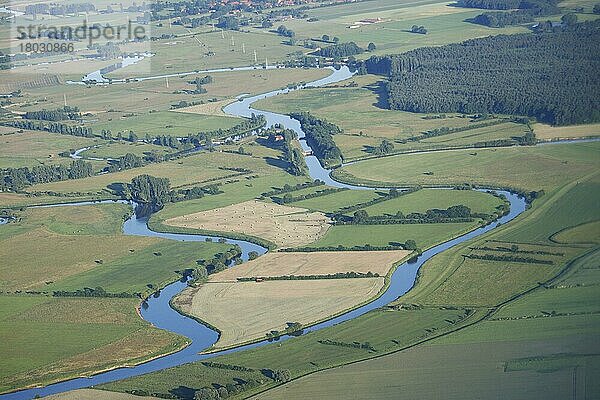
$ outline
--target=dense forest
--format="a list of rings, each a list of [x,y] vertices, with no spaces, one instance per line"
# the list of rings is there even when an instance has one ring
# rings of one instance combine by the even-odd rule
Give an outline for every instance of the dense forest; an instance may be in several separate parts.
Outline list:
[[[559,13],[559,9],[557,6],[560,0],[459,0],[454,4],[459,7],[495,10],[511,10],[518,9],[533,10],[540,15],[546,15]]]
[[[565,125],[600,121],[600,110],[596,96],[600,91],[600,21],[565,26],[552,32],[532,34],[504,35],[471,40],[461,43],[432,48],[421,48],[399,55],[380,57],[372,57],[363,64],[368,72],[388,75],[390,79],[386,86],[389,108],[414,112],[437,113],[451,112],[472,113],[490,113],[532,116],[541,121],[556,125]]]

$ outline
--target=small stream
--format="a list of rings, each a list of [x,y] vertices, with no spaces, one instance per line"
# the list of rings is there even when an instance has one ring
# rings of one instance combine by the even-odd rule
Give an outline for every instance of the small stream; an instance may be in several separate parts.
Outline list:
[[[170,307],[169,301],[188,286],[185,281],[177,281],[167,286],[156,295],[149,298],[141,307],[141,314],[144,319],[157,327],[188,337],[192,341],[191,345],[180,351],[130,368],[121,368],[95,375],[89,378],[79,378],[64,381],[41,388],[28,389],[3,395],[0,395],[0,399],[30,399],[37,395],[43,396],[91,386],[140,375],[184,364],[270,344],[267,340],[211,354],[198,354],[217,342],[218,336],[216,332],[192,319],[181,315]],[[360,316],[370,311],[388,304],[404,294],[413,287],[419,268],[433,256],[458,244],[481,235],[492,230],[500,224],[506,224],[524,211],[526,207],[525,200],[510,192],[497,191],[505,196],[510,203],[510,212],[492,224],[480,227],[466,234],[431,248],[423,253],[414,263],[405,262],[393,272],[388,288],[382,295],[370,303],[326,321],[304,329],[304,332],[316,331]],[[268,126],[278,123],[297,132],[305,150],[311,150],[303,139],[305,134],[300,128],[299,122],[284,115],[252,109],[251,105],[258,100],[289,92],[296,89],[283,89],[256,96],[244,98],[224,108],[224,112],[235,116],[248,117],[253,113],[266,115]],[[171,240],[203,242],[208,238],[217,241],[219,237],[190,234],[177,234],[156,232],[148,229],[147,218],[137,219],[134,215],[123,224],[123,234],[139,236],[158,237]],[[314,156],[308,156],[306,160],[311,178],[323,180],[327,185],[358,190],[373,190],[377,188],[348,185],[333,180],[330,176],[330,170],[325,170]],[[338,70],[334,70],[330,76],[308,84],[305,87],[315,87],[344,80],[353,75],[346,66]],[[247,260],[249,251],[255,251],[263,255],[268,249],[246,241],[226,239],[227,243],[240,245],[243,253],[242,259]],[[78,203],[53,205],[51,206],[79,206],[99,203],[97,202],[84,202]],[[280,341],[290,340],[290,337],[283,336]]]

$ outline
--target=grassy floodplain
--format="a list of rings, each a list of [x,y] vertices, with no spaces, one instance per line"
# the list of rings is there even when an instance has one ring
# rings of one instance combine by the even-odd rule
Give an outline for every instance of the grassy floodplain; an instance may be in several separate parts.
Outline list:
[[[18,219],[0,229],[0,257],[4,260],[0,268],[0,310],[0,334],[4,339],[0,347],[3,356],[0,365],[0,390],[4,391],[26,386],[43,384],[120,365],[131,364],[174,351],[186,343],[184,339],[170,333],[155,329],[140,319],[136,312],[140,298],[93,298],[57,297],[51,294],[56,290],[74,291],[88,287],[95,288],[100,286],[109,293],[149,293],[149,284],[156,289],[181,277],[177,272],[195,265],[195,260],[211,258],[216,253],[228,250],[230,245],[215,243],[183,243],[151,238],[124,236],[121,232],[122,219],[130,213],[128,206],[119,204],[29,209],[18,212]]]

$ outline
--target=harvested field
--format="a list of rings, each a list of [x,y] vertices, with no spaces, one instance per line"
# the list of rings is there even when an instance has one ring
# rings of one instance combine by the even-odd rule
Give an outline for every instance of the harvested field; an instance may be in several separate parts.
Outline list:
[[[397,251],[382,251],[362,252],[358,251],[338,252],[288,253],[268,253],[257,259],[233,268],[211,275],[210,282],[236,281],[237,277],[262,277],[292,275],[324,275],[342,272],[358,272],[365,273],[369,272],[377,273],[382,276],[386,275],[394,264],[409,255],[412,251],[399,250]]]
[[[217,209],[190,214],[166,220],[164,224],[179,227],[215,231],[240,233],[254,236],[269,240],[280,246],[292,247],[304,245],[314,242],[325,234],[329,227],[330,220],[324,214],[317,212],[310,212],[305,209],[261,202],[253,200]]]
[[[177,109],[172,111],[183,113],[198,114],[220,116],[229,116],[223,112],[223,108],[237,100],[233,99],[226,99],[214,102],[210,102],[203,104],[187,107]]]
[[[569,126],[562,126],[556,127],[539,123],[534,125],[534,131],[537,138],[541,140],[549,140],[578,138],[594,136],[600,136],[600,124],[589,124]]]
[[[360,278],[358,279],[336,279],[314,280],[249,282],[227,283],[207,283],[197,288],[187,290],[175,299],[175,305],[184,311],[216,327],[221,331],[221,336],[213,349],[238,345],[245,342],[264,338],[267,333],[273,330],[283,331],[292,321],[307,325],[334,315],[353,307],[375,296],[384,285],[384,278]]]

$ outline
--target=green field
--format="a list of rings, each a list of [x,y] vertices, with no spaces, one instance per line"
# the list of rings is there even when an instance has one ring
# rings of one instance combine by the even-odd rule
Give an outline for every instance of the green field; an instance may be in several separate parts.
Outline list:
[[[241,119],[229,117],[178,113],[170,111],[159,111],[142,115],[127,117],[123,117],[109,121],[90,125],[94,132],[100,132],[103,130],[109,130],[115,134],[122,131],[126,132],[125,137],[130,130],[135,131],[137,135],[142,137],[146,134],[153,136],[160,136],[164,135],[168,136],[183,137],[189,134],[193,134],[221,129],[228,129],[238,124]]]
[[[381,225],[350,225],[334,226],[329,229],[325,236],[312,244],[311,247],[325,247],[342,245],[347,247],[360,246],[367,244],[374,246],[387,246],[392,244],[403,243],[407,240],[414,240],[419,248],[425,249],[437,243],[448,240],[465,233],[475,228],[479,225],[476,223],[459,223],[425,224]]]
[[[59,153],[89,146],[105,142],[100,140],[77,137],[65,135],[53,134],[45,132],[25,131],[18,133],[16,128],[6,128],[2,127],[0,131],[4,134],[0,135],[0,146],[3,150],[0,154],[0,168],[10,168],[31,167],[39,165],[67,164],[72,162],[71,158],[59,156]],[[104,166],[106,163],[95,163],[95,166]]]
[[[0,390],[12,389],[32,384],[44,383],[125,363],[139,361],[172,351],[183,344],[183,340],[172,334],[152,328],[138,317],[135,310],[141,300],[134,298],[119,299],[103,298],[69,298],[53,297],[52,292],[56,290],[74,291],[88,287],[101,287],[109,293],[148,293],[180,278],[178,271],[195,266],[197,260],[212,258],[216,253],[228,250],[230,245],[215,243],[185,243],[153,238],[125,236],[121,233],[123,218],[130,213],[128,205],[118,204],[30,209],[19,212],[18,220],[0,228],[0,255],[4,261],[0,269],[0,287],[4,295],[0,296],[0,335],[5,338],[0,348],[4,357],[0,364]],[[12,335],[16,328],[20,335]]]
[[[14,296],[2,295],[0,301],[0,335],[3,339],[0,348],[2,355],[0,362],[0,391],[64,379],[119,365],[151,358],[183,346],[184,339],[164,331],[156,330],[139,318],[135,310],[138,301],[134,299],[108,299],[58,298],[22,295]]]
[[[173,150],[167,147],[154,145],[143,143],[132,143],[122,141],[124,142],[111,142],[89,149],[79,154],[85,158],[93,157],[96,158],[111,158],[115,159],[129,153],[137,155],[138,157],[142,157],[147,153],[155,153],[159,155],[165,155],[172,152]]]
[[[519,188],[533,190],[548,189],[596,171],[600,165],[600,160],[595,156],[600,144],[599,143],[564,144],[530,147],[481,149],[473,150],[456,150],[422,154],[400,155],[365,161],[338,169],[334,173],[337,178],[350,182],[373,182],[398,186],[411,184],[440,185],[462,184],[466,182],[484,185]]]
[[[20,220],[3,227],[0,233],[0,253],[6,261],[0,269],[1,290],[36,290],[50,293],[54,290],[72,290],[100,286],[109,292],[146,292],[149,284],[160,287],[182,276],[176,272],[194,266],[196,260],[210,258],[213,254],[227,250],[229,246],[216,243],[185,243],[153,238],[126,236],[121,234],[122,217],[130,213],[128,205],[107,205],[29,209],[21,213]],[[30,243],[36,243],[33,249]]]
[[[448,114],[443,118],[429,118],[433,115],[386,110],[382,105],[382,77],[368,75],[355,77],[348,81],[329,87],[294,92],[284,95],[258,101],[257,108],[283,113],[309,110],[314,114],[340,126],[344,132],[335,136],[334,140],[341,150],[346,160],[352,160],[373,156],[373,151],[384,139],[391,140],[394,145],[394,152],[408,152],[467,147],[486,141],[505,139],[525,135],[526,125],[507,122],[489,126],[483,126],[493,121],[474,121],[463,115]],[[405,141],[409,139],[422,136],[424,132],[440,128],[469,129],[462,131],[435,137],[425,138],[418,141]]]

